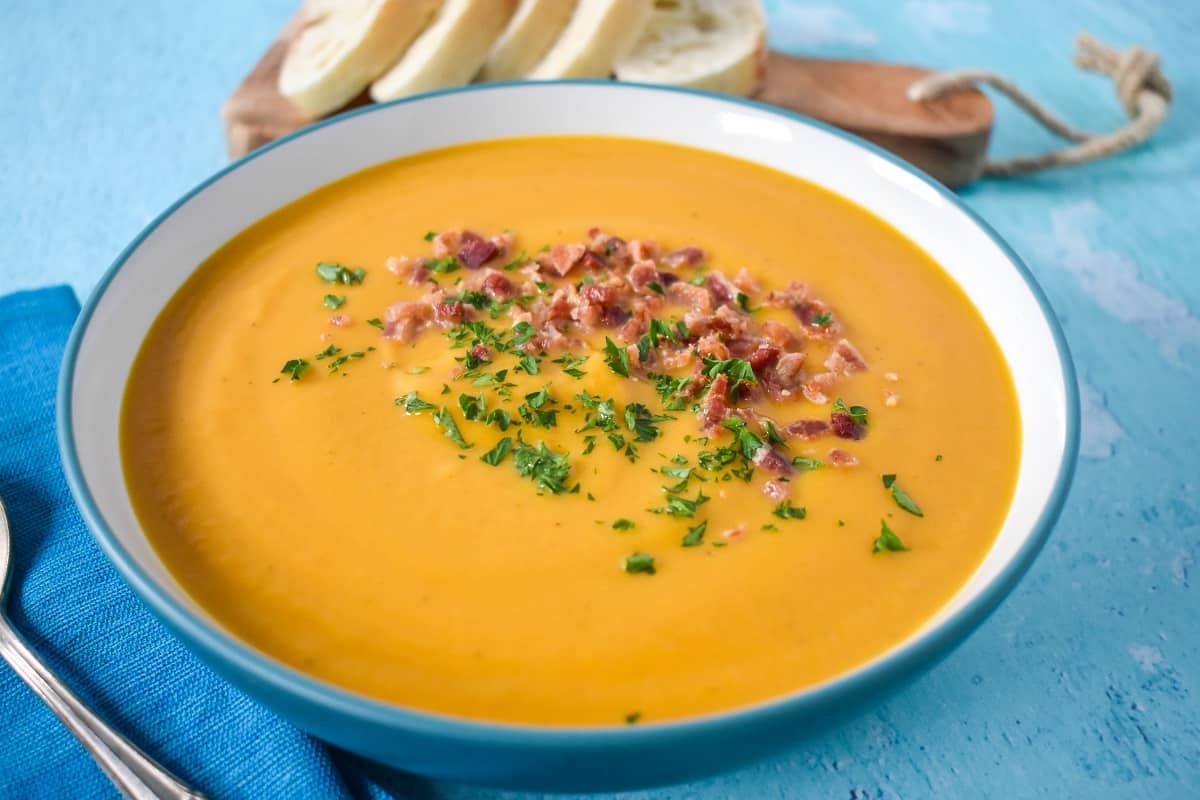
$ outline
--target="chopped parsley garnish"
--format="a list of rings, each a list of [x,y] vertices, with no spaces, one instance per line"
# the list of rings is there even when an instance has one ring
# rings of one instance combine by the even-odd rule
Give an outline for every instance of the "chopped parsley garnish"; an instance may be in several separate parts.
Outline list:
[[[612,523],[612,529],[619,531],[627,531],[635,528],[635,523],[631,520],[623,518],[619,518]]]
[[[768,523],[761,526],[761,530],[767,532],[778,532],[779,528],[775,524],[771,523]]]
[[[430,230],[425,233],[423,239],[428,242],[432,241],[436,238],[437,234],[435,231]]]
[[[324,307],[333,310],[340,308],[346,301],[346,297],[330,294],[326,294],[323,299],[322,303]]]
[[[302,359],[289,359],[283,366],[279,373],[289,375],[289,381],[295,381],[299,380],[304,371],[309,367],[309,361]]]
[[[824,327],[830,324],[832,320],[832,312],[827,311],[816,315],[812,320],[812,325],[818,327]]]
[[[503,433],[512,423],[512,419],[509,413],[505,409],[495,408],[488,412],[484,424],[497,426]]]
[[[916,516],[920,517],[924,516],[923,512],[916,503],[896,482],[896,474],[885,474],[882,477],[883,487],[890,490],[891,494],[897,505],[906,511]]]
[[[528,322],[524,321],[520,321],[512,327],[513,336],[512,343],[517,346],[525,344],[537,334],[536,329]]]
[[[626,573],[633,574],[643,573],[653,575],[656,573],[655,560],[653,556],[640,552],[636,552],[626,557],[624,564],[624,570]]]
[[[484,393],[480,392],[477,396],[472,396],[464,393],[459,395],[458,402],[464,416],[467,420],[476,421],[484,419],[487,412],[487,407]]]
[[[420,366],[406,370],[406,373],[412,375],[420,375],[430,371],[430,367],[426,366]]]
[[[366,271],[361,268],[351,269],[343,265],[332,262],[321,262],[316,265],[316,274],[327,283],[339,283],[345,285],[350,285],[361,283],[365,277]]]
[[[662,338],[672,342],[675,338],[674,334],[667,322],[657,319],[652,319],[649,323],[647,333],[638,339],[637,346],[640,361],[645,361],[650,351],[658,347]]]
[[[614,403],[612,399],[602,400],[597,396],[591,395],[585,391],[575,396],[589,413],[585,414],[585,424],[575,432],[580,433],[590,430],[597,429],[606,432],[613,432],[617,426],[615,416]],[[624,447],[623,439],[618,448]]]
[[[641,712],[635,712],[628,713],[624,718],[627,725],[631,725],[636,724],[640,720],[641,716]]]
[[[878,553],[886,551],[891,552],[907,551],[909,548],[905,546],[899,537],[890,529],[885,520],[881,520],[881,532],[874,542],[872,553]]]
[[[499,465],[504,459],[510,451],[512,446],[512,441],[511,437],[503,437],[495,446],[480,457],[482,461],[490,465],[495,466]]]
[[[525,421],[537,427],[551,428],[556,426],[557,420],[557,410],[546,407],[558,403],[549,393],[549,386],[548,384],[541,389],[525,396],[525,403],[518,407],[518,412]]]
[[[773,445],[783,445],[785,442],[784,438],[779,434],[773,421],[764,417],[760,422],[762,429],[766,433],[768,442]]]
[[[536,375],[540,373],[540,366],[538,361],[533,355],[525,354],[519,357],[517,366],[515,368],[530,375]]]
[[[736,401],[737,393],[742,384],[754,384],[758,382],[752,366],[748,361],[735,358],[721,360],[703,357],[704,373],[710,378],[714,378],[723,373],[730,379],[728,396],[731,401]]]
[[[439,274],[447,274],[458,270],[460,265],[457,259],[452,257],[437,259],[431,259],[426,261],[424,266],[432,272]]]
[[[750,307],[749,304],[749,298],[747,294],[739,291],[736,295],[736,301],[741,310],[747,313],[752,313],[758,310]]]
[[[801,456],[797,456],[792,459],[792,465],[798,469],[807,470],[814,470],[823,467],[823,462],[817,459]]]
[[[395,405],[405,408],[408,414],[417,414],[422,411],[435,408],[436,406],[419,398],[417,391],[412,391],[406,395],[395,399]]]
[[[697,507],[707,502],[709,498],[699,491],[694,501],[672,494],[668,495],[666,505],[662,507],[648,509],[651,513],[668,515],[678,517],[694,517]]]
[[[526,253],[523,249],[513,260],[505,264],[502,268],[505,271],[512,271],[516,269],[528,259]]]
[[[668,415],[653,415],[646,406],[640,403],[629,403],[625,410],[625,419],[627,428],[634,433],[636,440],[642,442],[654,441],[660,434],[657,424],[675,418]]]
[[[629,369],[629,359],[628,352],[623,348],[619,346],[606,336],[605,339],[606,344],[604,350],[606,364],[610,367],[611,371],[619,376],[628,378],[630,376]]]
[[[665,295],[665,290],[658,282],[654,281],[650,281],[646,283],[646,287],[652,291],[660,295]]]
[[[939,462],[943,461],[943,457],[944,458],[942,454],[937,454],[935,457],[935,462]]]
[[[558,358],[554,359],[552,363],[561,364],[564,373],[576,378],[581,378],[586,374],[582,369],[578,369],[588,361],[588,356],[576,357],[568,353],[564,353]]]
[[[847,407],[845,403],[841,398],[837,398],[832,405],[832,409],[833,413],[840,413],[848,415],[855,423],[865,426],[868,424],[868,409],[860,405],[852,405]]]
[[[384,327],[383,321],[378,318],[371,318],[367,320],[367,324],[382,330]]]
[[[684,547],[692,547],[701,545],[707,528],[707,519],[690,528],[682,539],[680,544]]]
[[[722,426],[734,433],[736,446],[747,460],[753,459],[755,454],[763,445],[763,440],[749,430],[742,419],[735,416],[721,422]]]
[[[343,355],[339,356],[330,361],[327,366],[330,373],[334,373],[345,364],[352,359],[360,359],[366,356],[363,351],[354,351]]]
[[[802,507],[792,506],[790,500],[786,499],[782,501],[773,509],[772,514],[782,519],[795,519],[802,520],[806,518],[806,508]]]
[[[443,430],[444,435],[456,444],[462,449],[469,449],[474,446],[466,442],[463,437],[450,411],[443,405],[433,418],[436,425]]]
[[[519,435],[514,451],[514,461],[518,474],[532,480],[540,487],[554,494],[559,494],[566,490],[566,483],[570,469],[567,455],[555,453],[541,441],[536,447],[525,443]]]
[[[329,346],[319,353],[315,354],[314,358],[317,360],[321,360],[330,357],[334,356],[341,352],[341,349],[335,345],[331,344]]]
[[[681,396],[681,392],[690,384],[690,376],[675,378],[669,375],[650,373],[649,378],[655,382],[655,390],[663,403],[664,409],[669,411],[686,409],[686,400]]]

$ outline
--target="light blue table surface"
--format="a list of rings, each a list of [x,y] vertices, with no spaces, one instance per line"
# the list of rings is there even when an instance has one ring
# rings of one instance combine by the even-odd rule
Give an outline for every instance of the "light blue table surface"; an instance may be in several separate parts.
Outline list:
[[[797,53],[907,61],[937,67],[983,66],[1001,70],[1084,128],[1111,129],[1124,119],[1108,83],[1077,72],[1070,62],[1073,35],[1082,28],[1113,44],[1141,43],[1159,51],[1177,94],[1170,118],[1149,146],[1101,164],[1019,180],[984,182],[963,192],[964,199],[999,231],[1030,264],[1062,320],[1079,369],[1084,412],[1082,458],[1067,508],[1045,551],[1007,603],[960,649],[934,671],[872,713],[778,758],[711,781],[637,796],[663,798],[1150,798],[1200,798],[1200,437],[1200,107],[1200,3],[1190,0],[1133,3],[1120,0],[851,0],[815,2],[769,1],[772,46]],[[84,296],[121,248],[181,193],[226,163],[217,109],[293,10],[294,0],[106,0],[0,0],[0,292],[66,282]],[[1000,101],[993,152],[1008,154],[1044,149],[1052,140]],[[429,798],[497,797],[495,793],[438,784],[420,795]]]

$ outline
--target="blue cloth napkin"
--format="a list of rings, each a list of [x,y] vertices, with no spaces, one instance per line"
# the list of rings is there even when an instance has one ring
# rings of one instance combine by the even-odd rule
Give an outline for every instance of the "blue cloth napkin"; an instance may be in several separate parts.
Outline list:
[[[69,288],[61,287],[0,297],[0,494],[7,506],[14,539],[14,572],[8,608],[10,619],[38,654],[92,707],[150,754],[212,798],[384,798],[393,796],[361,774],[361,765],[295,729],[216,677],[167,633],[133,595],[95,545],[77,511],[64,480],[55,442],[54,406],[56,384],[64,343],[80,307]],[[74,738],[7,666],[0,661],[0,799],[115,798],[116,792]],[[413,778],[414,793],[428,796],[429,789]]]

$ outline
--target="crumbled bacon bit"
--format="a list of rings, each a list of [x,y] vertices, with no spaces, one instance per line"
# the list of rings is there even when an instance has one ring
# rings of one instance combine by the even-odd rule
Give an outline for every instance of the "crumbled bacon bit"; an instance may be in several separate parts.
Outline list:
[[[787,486],[784,482],[776,479],[769,479],[764,484],[762,488],[763,493],[770,499],[778,502],[786,499],[788,495]]]
[[[512,298],[516,293],[516,289],[510,280],[498,271],[489,269],[485,273],[483,278],[480,282],[480,290],[491,299],[497,301],[502,301]]]
[[[782,308],[792,308],[805,302],[809,294],[809,287],[804,283],[797,281],[793,281],[783,290],[769,292],[763,300],[763,305]]]
[[[398,278],[405,280],[414,285],[419,285],[428,279],[430,272],[425,266],[426,262],[423,258],[413,259],[403,256],[387,258],[386,268]]]
[[[459,261],[468,269],[478,269],[498,254],[499,250],[496,244],[471,231],[464,231],[461,235],[461,242],[456,255]]]
[[[748,294],[760,292],[761,288],[746,266],[742,266],[734,277],[732,281],[737,288]]]
[[[462,232],[458,230],[447,230],[437,234],[433,240],[433,253],[435,257],[440,259],[457,256],[461,241],[462,236]]]
[[[554,245],[548,253],[541,254],[538,258],[538,263],[560,277],[566,276],[582,259],[587,249],[583,244],[575,243]]]
[[[755,452],[752,460],[758,467],[778,475],[787,476],[793,474],[794,470],[788,459],[768,444],[764,443]]]
[[[817,373],[810,377],[803,383],[802,390],[805,397],[811,402],[821,404],[828,402],[827,392],[831,390],[836,382],[838,376],[832,373]]]
[[[779,357],[775,366],[773,373],[774,380],[785,388],[793,388],[799,384],[803,377],[802,369],[807,357],[803,352],[790,352]]]
[[[700,356],[721,360],[727,359],[731,356],[728,347],[723,343],[718,335],[710,333],[700,338],[696,344],[696,350]]]
[[[454,301],[439,303],[434,306],[434,317],[435,321],[447,327],[459,324],[463,320],[465,308],[462,302],[456,300]]]
[[[761,334],[770,344],[782,350],[794,350],[798,344],[798,340],[794,333],[784,325],[774,320],[765,320],[761,326]]]
[[[491,351],[486,345],[478,344],[469,349],[470,356],[479,361],[491,362]]]
[[[328,320],[329,324],[339,327],[346,327],[350,325],[352,321],[348,315],[340,314],[331,316]]]
[[[648,283],[657,281],[659,277],[657,267],[653,261],[647,260],[642,260],[634,263],[628,273],[628,280],[635,290],[639,291],[645,289]]]
[[[785,439],[794,437],[806,440],[812,440],[830,431],[830,423],[824,420],[816,419],[802,419],[791,422],[777,430]]]
[[[677,269],[683,266],[693,266],[702,262],[705,258],[705,254],[703,250],[697,247],[692,246],[688,246],[671,251],[662,256],[661,260],[663,265],[672,269]]]
[[[657,257],[659,250],[657,242],[653,240],[632,240],[628,245],[629,254],[636,260],[653,260]]]
[[[734,542],[740,541],[744,538],[745,532],[744,528],[741,525],[733,528],[727,529],[720,533],[720,537],[725,541]]]
[[[406,301],[394,304],[386,310],[383,332],[383,338],[407,343],[412,342],[428,323],[432,315],[432,308],[428,303],[420,301]]]
[[[831,413],[830,427],[835,435],[841,438],[857,440],[862,438],[865,434],[865,428],[854,420],[849,414],[838,412]]]
[[[497,248],[496,257],[504,257],[508,253],[515,239],[514,235],[510,232],[505,231],[491,236],[488,240]]]
[[[750,363],[756,374],[775,363],[780,358],[780,351],[778,347],[763,344],[759,344],[757,348],[752,352],[746,360]]]
[[[824,363],[828,371],[840,375],[849,374],[860,371],[864,371],[868,369],[867,363],[859,351],[847,339],[840,339]]]
[[[589,250],[584,252],[580,260],[579,265],[582,269],[594,271],[600,271],[607,268],[607,263],[601,256]]]
[[[677,282],[666,288],[668,299],[675,303],[689,308],[694,311],[707,315],[712,312],[712,297],[708,291],[701,287],[694,286],[686,282]]]
[[[732,303],[737,295],[737,288],[722,274],[718,272],[712,272],[707,275],[706,286],[717,304]]]
[[[829,463],[836,467],[851,467],[856,466],[860,463],[858,458],[853,454],[841,449],[835,448],[829,451],[827,456]]]
[[[729,386],[727,376],[722,373],[714,379],[702,402],[699,416],[702,429],[707,432],[712,432],[718,430],[721,423],[727,418],[729,411],[727,396]]]

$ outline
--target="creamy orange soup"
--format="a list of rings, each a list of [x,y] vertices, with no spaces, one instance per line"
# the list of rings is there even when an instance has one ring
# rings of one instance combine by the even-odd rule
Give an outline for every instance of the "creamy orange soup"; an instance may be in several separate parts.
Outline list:
[[[233,634],[288,665],[343,687],[407,706],[479,719],[552,724],[609,724],[685,717],[765,700],[835,676],[883,652],[917,629],[964,584],[996,537],[1013,493],[1020,438],[1013,385],[995,341],[966,297],[925,253],[877,217],[815,186],[739,160],[663,144],[621,139],[559,137],[510,140],[445,149],[384,164],[322,188],[253,225],[214,254],[172,299],[146,338],[129,380],[121,428],[125,475],[137,515],[166,566],[195,601]],[[616,286],[625,304],[587,322],[569,319],[540,339],[520,336],[543,324],[556,292],[579,306],[589,284]],[[501,248],[480,271],[463,264],[464,229]],[[682,286],[708,291],[725,322],[691,311]],[[768,333],[791,344],[754,356],[745,344]],[[478,290],[483,274],[502,274],[510,286],[493,298]],[[639,348],[638,314],[660,334]]]

